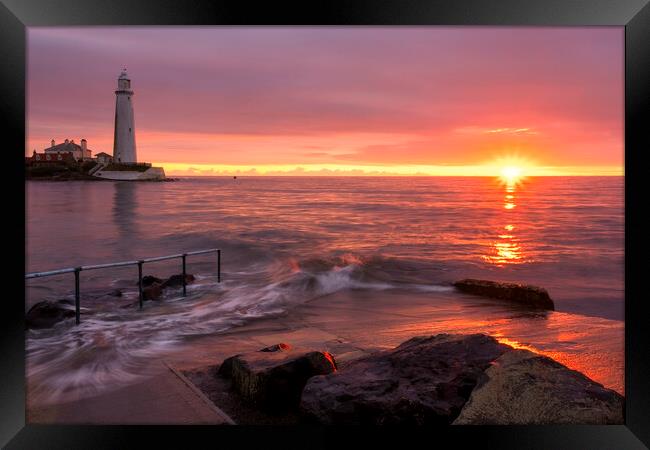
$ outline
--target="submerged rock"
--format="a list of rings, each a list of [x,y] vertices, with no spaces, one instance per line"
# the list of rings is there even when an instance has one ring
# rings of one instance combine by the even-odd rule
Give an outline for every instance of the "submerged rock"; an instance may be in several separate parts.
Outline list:
[[[73,303],[68,300],[61,300],[59,301],[44,301],[37,303],[29,309],[26,315],[26,326],[29,328],[39,329],[40,328],[48,328],[61,321],[71,317],[75,317],[76,313],[74,309],[71,309],[63,305]]]
[[[122,297],[123,294],[121,290],[119,289],[115,289],[109,293],[108,294],[109,296],[118,297]]]
[[[162,296],[163,290],[167,288],[182,286],[183,277],[181,273],[177,275],[173,275],[165,280],[151,275],[144,276],[142,279],[143,291],[143,300],[159,300]],[[195,279],[194,275],[190,274],[186,274],[186,284],[191,284]]]
[[[183,280],[183,274],[175,274],[164,280],[155,276],[151,275],[147,275],[142,277],[142,283],[143,287],[148,287],[158,283],[162,288],[175,287],[182,286]],[[190,284],[195,281],[195,276],[192,274],[186,274],[185,278],[186,284]]]
[[[581,373],[570,369],[547,357],[524,350],[512,350],[499,357],[492,366],[487,369],[458,417],[453,423],[462,425],[511,424],[623,424],[624,399],[621,395],[591,380]]]
[[[496,282],[487,280],[469,279],[464,279],[454,283],[454,286],[461,291],[466,293],[488,297],[506,300],[529,306],[535,308],[550,310],[554,310],[554,304],[548,293],[545,289],[539,287],[514,283]]]
[[[178,275],[173,275],[163,282],[162,283],[162,288],[174,287],[178,287],[182,286],[183,282],[183,274],[176,274]],[[194,275],[190,274],[186,274],[185,279],[186,284],[190,284],[195,281]]]
[[[232,386],[243,398],[265,409],[276,410],[283,410],[295,408],[299,405],[301,393],[308,379],[314,376],[332,373],[336,370],[336,365],[332,356],[327,352],[292,348],[291,346],[282,343],[253,352],[237,355],[226,359],[221,365],[218,372],[219,376],[232,379]]]
[[[464,335],[441,334],[434,336],[414,337],[394,349],[354,361],[342,371],[309,379],[303,391],[300,407],[303,414],[309,420],[325,424],[450,424],[457,416],[486,368],[497,358],[512,347],[499,343],[493,338],[482,334]]]
[[[155,283],[162,284],[163,280],[159,278],[152,275],[146,275],[142,277],[142,283],[143,287],[147,287],[150,286]],[[136,281],[136,285],[138,284]]]
[[[153,283],[143,289],[143,300],[159,300],[162,295],[162,286],[158,283]]]

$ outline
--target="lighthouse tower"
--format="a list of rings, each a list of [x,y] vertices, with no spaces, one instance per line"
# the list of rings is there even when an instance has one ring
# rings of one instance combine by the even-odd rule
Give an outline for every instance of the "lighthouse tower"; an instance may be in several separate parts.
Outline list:
[[[133,110],[132,97],[134,93],[131,89],[130,80],[125,68],[119,76],[117,90],[115,91],[116,97],[115,122],[113,155],[115,162],[122,163],[133,163],[137,162],[137,157],[135,139],[134,114]]]

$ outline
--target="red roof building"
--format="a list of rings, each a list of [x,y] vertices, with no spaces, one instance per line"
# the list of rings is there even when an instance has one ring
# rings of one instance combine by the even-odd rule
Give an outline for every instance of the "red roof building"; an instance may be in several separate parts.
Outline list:
[[[60,153],[38,153],[34,151],[32,156],[26,159],[29,165],[64,165],[74,163],[76,162],[72,152]]]

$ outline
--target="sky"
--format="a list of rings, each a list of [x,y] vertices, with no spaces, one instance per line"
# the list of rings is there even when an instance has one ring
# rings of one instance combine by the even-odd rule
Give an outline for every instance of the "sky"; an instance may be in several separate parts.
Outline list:
[[[135,125],[138,160],[164,166],[167,175],[494,175],[505,166],[518,166],[528,175],[623,175],[624,147],[624,29],[620,27],[102,27],[28,28],[27,133],[25,155],[48,148],[51,140],[86,139],[93,153],[112,152],[117,76],[126,67],[134,93]]]

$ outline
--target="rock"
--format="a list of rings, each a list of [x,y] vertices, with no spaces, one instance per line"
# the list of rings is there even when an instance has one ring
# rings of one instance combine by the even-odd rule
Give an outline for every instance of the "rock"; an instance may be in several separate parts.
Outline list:
[[[462,425],[509,424],[523,425],[536,424],[623,424],[624,398],[620,395],[591,380],[581,373],[570,369],[547,357],[524,350],[513,350],[503,354],[485,373],[458,417],[453,423]]]
[[[122,291],[119,289],[115,289],[109,293],[108,294],[109,296],[118,297],[122,297]]]
[[[223,377],[228,378],[232,378],[232,373],[233,361],[238,357],[242,356],[242,354],[238,354],[223,361],[218,370],[217,374]],[[284,343],[281,343],[260,349],[259,352],[267,352],[288,351],[293,347],[288,344]]]
[[[292,347],[288,344],[284,343],[280,343],[267,347],[263,348],[258,351],[263,352],[267,352],[286,351],[291,350]]]
[[[307,383],[303,391],[300,408],[306,420],[323,424],[449,424],[454,420],[469,397],[479,378],[492,361],[511,348],[486,335],[480,334],[464,335],[440,334],[412,338],[394,349],[352,361],[345,369],[328,375],[313,377]]]
[[[235,359],[243,355],[244,354],[238,354],[231,357],[227,358],[222,362],[217,371],[217,375],[223,378],[231,378],[233,373],[233,363]]]
[[[454,283],[454,286],[461,291],[471,294],[506,300],[530,306],[536,308],[550,310],[554,310],[554,304],[548,293],[545,289],[534,286],[511,283],[489,281],[489,280],[464,279]]]
[[[174,275],[165,280],[156,277],[151,275],[147,275],[142,278],[143,292],[143,300],[159,300],[162,295],[163,289],[171,287],[182,286],[182,274]],[[192,283],[195,279],[194,275],[190,274],[186,274],[186,283],[188,284]],[[122,294],[119,290],[115,290],[120,294],[116,296],[121,296]]]
[[[28,328],[40,329],[41,328],[48,328],[61,321],[76,315],[75,310],[62,306],[68,302],[68,301],[57,301],[59,302],[48,301],[44,301],[37,303],[29,309],[26,315],[26,324]]]
[[[182,286],[183,282],[183,274],[176,274],[178,275],[173,275],[163,282],[162,283],[162,288],[177,287]],[[194,275],[190,274],[186,274],[185,281],[186,279],[186,284],[190,284],[195,281]]]
[[[162,295],[162,286],[158,283],[153,283],[143,289],[143,300],[159,300]]]
[[[152,284],[156,283],[160,284],[163,283],[163,280],[154,276],[150,275],[143,276],[142,283],[143,287],[147,287],[152,285]],[[136,285],[138,284],[137,282]]]
[[[327,352],[293,348],[286,344],[278,344],[255,352],[238,355],[225,359],[218,371],[219,376],[232,379],[232,386],[243,398],[264,409],[271,410],[284,410],[295,409],[299,405],[301,393],[308,379],[314,376],[328,374],[336,371],[336,365],[332,356]]]

